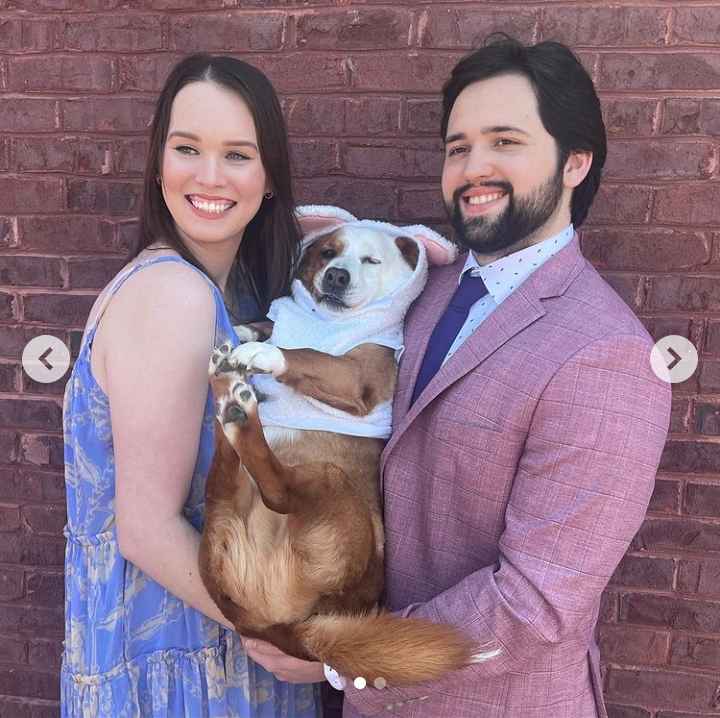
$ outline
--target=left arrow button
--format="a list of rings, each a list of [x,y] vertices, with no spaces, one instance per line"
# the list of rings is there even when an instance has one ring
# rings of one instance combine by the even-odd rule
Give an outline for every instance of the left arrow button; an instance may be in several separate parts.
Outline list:
[[[22,365],[25,372],[30,378],[41,383],[51,383],[63,378],[70,365],[70,351],[61,339],[52,335],[41,335],[31,340],[25,347],[22,354]],[[48,359],[52,355],[52,362]]]

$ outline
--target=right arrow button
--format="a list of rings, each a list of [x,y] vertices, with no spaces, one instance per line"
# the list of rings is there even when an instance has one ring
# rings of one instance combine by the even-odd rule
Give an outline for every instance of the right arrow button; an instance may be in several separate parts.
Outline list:
[[[698,364],[698,354],[694,345],[687,339],[679,335],[669,335],[659,340],[652,349],[650,360],[653,371],[662,380],[671,383],[679,383],[687,380],[696,371]]]

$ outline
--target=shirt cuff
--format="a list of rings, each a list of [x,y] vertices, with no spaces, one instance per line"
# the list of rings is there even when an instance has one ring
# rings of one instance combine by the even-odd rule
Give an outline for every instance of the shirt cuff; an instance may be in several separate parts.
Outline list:
[[[333,668],[326,664],[323,664],[323,669],[326,680],[330,683],[331,686],[337,690],[343,691],[347,684],[347,679],[339,674]]]

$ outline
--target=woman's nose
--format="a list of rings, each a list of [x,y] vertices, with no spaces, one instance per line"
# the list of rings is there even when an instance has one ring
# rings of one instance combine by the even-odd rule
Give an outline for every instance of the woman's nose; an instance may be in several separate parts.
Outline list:
[[[209,186],[217,186],[223,184],[222,170],[217,160],[213,158],[208,157],[203,159],[200,163],[196,177],[198,183]]]

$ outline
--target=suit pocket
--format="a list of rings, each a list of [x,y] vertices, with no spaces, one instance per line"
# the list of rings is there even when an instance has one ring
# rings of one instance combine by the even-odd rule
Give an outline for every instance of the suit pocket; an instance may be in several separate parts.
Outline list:
[[[445,402],[442,407],[437,411],[433,417],[434,422],[490,431],[500,433],[504,430],[501,422],[496,419],[490,419],[479,412],[458,404],[450,404]]]

